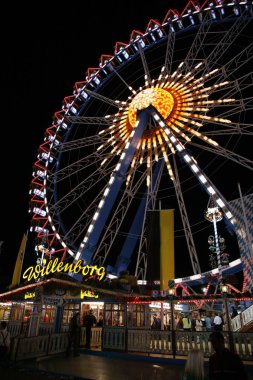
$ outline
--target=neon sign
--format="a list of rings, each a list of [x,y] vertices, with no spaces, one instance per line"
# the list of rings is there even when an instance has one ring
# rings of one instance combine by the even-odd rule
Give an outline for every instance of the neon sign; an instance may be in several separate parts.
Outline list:
[[[84,276],[90,276],[97,275],[100,282],[104,278],[105,274],[105,267],[98,267],[95,265],[84,265],[82,260],[79,260],[75,263],[65,263],[61,261],[57,258],[53,259],[55,260],[51,260],[44,266],[38,265],[27,268],[23,274],[23,279],[27,279],[29,281],[33,279],[36,280],[37,278],[46,276],[52,273],[66,272],[70,273],[79,274],[79,273]]]
[[[24,296],[24,299],[28,299],[35,298],[35,292],[26,292]]]
[[[83,299],[85,297],[97,298],[100,296],[91,290],[83,291],[81,290],[80,294],[80,298]]]

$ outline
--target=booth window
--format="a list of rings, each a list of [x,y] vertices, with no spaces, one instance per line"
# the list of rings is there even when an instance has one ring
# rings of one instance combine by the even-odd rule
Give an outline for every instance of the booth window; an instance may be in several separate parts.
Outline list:
[[[46,323],[53,323],[55,319],[56,311],[56,306],[52,305],[43,305],[42,309],[41,318],[41,322]]]
[[[0,320],[3,321],[8,321],[10,316],[11,306],[11,304],[0,303]]]
[[[75,303],[69,303],[64,305],[63,313],[63,317],[62,321],[64,325],[68,325],[70,321],[70,320],[74,314],[76,312],[80,310],[79,308],[79,304]]]
[[[108,326],[125,326],[125,304],[121,304],[109,303],[107,304],[105,304],[105,325]]]
[[[10,314],[10,320],[15,321],[22,321],[24,314],[24,304],[18,303],[13,303],[12,306]]]
[[[133,304],[128,306],[128,326],[131,327],[144,327],[145,325],[145,305],[137,304]]]

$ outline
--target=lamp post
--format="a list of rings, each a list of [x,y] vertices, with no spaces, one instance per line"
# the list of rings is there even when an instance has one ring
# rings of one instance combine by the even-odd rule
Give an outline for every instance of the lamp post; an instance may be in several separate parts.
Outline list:
[[[226,317],[228,331],[229,341],[230,350],[233,352],[234,352],[234,344],[232,332],[231,325],[230,317],[228,307],[228,302],[227,298],[228,292],[228,287],[226,284],[222,283],[221,283],[220,287],[222,296],[223,297],[225,309]]]
[[[175,290],[174,287],[173,288],[169,288],[168,292],[169,294],[170,305],[171,317],[171,336],[172,348],[173,358],[175,358],[176,354],[176,339],[175,334],[174,317],[174,307],[173,302]]]

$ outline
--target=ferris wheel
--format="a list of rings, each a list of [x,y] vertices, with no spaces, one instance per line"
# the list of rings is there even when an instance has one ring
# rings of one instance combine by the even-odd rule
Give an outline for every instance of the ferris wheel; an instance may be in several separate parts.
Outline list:
[[[88,69],[85,81],[75,83],[73,95],[64,98],[63,109],[55,113],[53,124],[47,129],[34,168],[31,193],[32,228],[39,237],[48,241],[47,254],[74,261],[81,259],[86,263],[106,266],[111,273],[116,274],[131,267],[132,272],[140,279],[146,279],[148,262],[147,225],[147,212],[161,208],[175,208],[177,229],[175,235],[184,239],[186,256],[178,259],[190,263],[192,270],[188,275],[200,275],[207,270],[201,263],[202,259],[197,246],[196,237],[202,226],[203,213],[196,213],[197,202],[204,205],[209,197],[222,211],[223,217],[236,233],[240,232],[229,202],[234,196],[237,173],[246,178],[252,176],[253,162],[248,143],[252,136],[252,60],[253,55],[252,24],[252,1],[240,1],[205,1],[201,7],[190,1],[181,14],[174,10],[169,10],[161,23],[151,19],[144,33],[134,30],[128,43],[116,42],[114,55],[102,55],[98,67]],[[247,253],[240,259],[248,281],[247,287],[251,287],[252,257]]]

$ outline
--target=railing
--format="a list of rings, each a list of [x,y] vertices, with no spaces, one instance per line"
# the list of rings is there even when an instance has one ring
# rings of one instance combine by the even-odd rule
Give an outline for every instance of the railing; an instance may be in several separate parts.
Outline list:
[[[11,352],[11,359],[16,361],[21,360],[30,359],[30,358],[46,356],[54,354],[66,352],[67,347],[68,343],[68,333],[66,332],[55,334],[43,334],[39,336],[33,337],[17,336],[12,339]],[[91,347],[97,347],[101,346],[102,336],[102,328],[92,328]],[[80,340],[81,346],[85,344],[85,330],[84,326],[81,330],[81,335]]]
[[[116,327],[107,327],[103,329],[103,349],[108,350],[112,350],[125,351],[126,349],[126,328]]]
[[[214,352],[209,338],[210,332],[196,332],[174,331],[175,339],[172,339],[172,332],[167,330],[158,331],[135,329],[129,329],[118,327],[106,327],[104,328],[93,328],[91,346],[101,347],[105,350],[132,352],[147,354],[153,353],[162,355],[185,356],[194,348],[199,348],[204,352],[204,356],[208,357]],[[14,338],[11,351],[11,358],[14,360],[21,360],[49,355],[66,352],[68,341],[68,333],[61,333],[32,337]],[[225,346],[235,351],[244,360],[252,360],[253,346],[253,333],[232,333],[232,339],[228,331],[223,331],[225,342]],[[81,337],[81,346],[85,341],[85,328],[82,328]]]
[[[253,305],[252,305],[246,309],[241,313],[235,317],[231,319],[231,326],[233,331],[238,331],[242,329],[244,327],[248,325],[253,322]]]
[[[91,341],[90,343],[91,347],[101,347],[102,337],[102,328],[100,327],[94,327],[93,329],[92,327]],[[85,345],[86,337],[86,329],[87,328],[83,327],[81,329],[81,335],[80,342],[81,346],[84,345]]]
[[[14,338],[12,342],[11,353],[11,360],[22,360],[45,356],[54,354],[59,353],[66,352],[68,341],[68,334],[64,333],[59,334],[43,335],[44,336]]]
[[[244,326],[252,322],[253,320],[253,305],[250,306],[250,307],[245,310],[241,313],[242,315],[242,320],[243,326]]]

